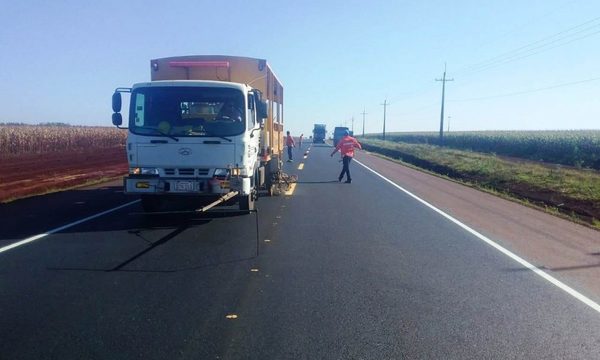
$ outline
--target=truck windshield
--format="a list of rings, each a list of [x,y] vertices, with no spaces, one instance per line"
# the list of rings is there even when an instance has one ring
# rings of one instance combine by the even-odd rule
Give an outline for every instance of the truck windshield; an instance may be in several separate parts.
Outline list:
[[[346,127],[336,127],[334,130],[334,136],[340,136],[340,137],[344,135],[345,131],[348,131],[348,128]]]
[[[131,132],[142,135],[163,136],[167,135],[175,137],[188,136],[212,136],[219,137],[240,135],[245,129],[245,110],[243,93],[239,90],[228,88],[198,87],[150,87],[146,88],[138,88],[133,91],[131,99],[129,128]]]

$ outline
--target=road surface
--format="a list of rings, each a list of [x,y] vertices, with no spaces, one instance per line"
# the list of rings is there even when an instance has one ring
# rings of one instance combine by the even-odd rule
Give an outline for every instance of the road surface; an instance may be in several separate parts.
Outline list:
[[[597,232],[573,225],[537,212],[503,200],[362,153],[357,160],[378,173],[352,162],[353,184],[338,183],[337,179],[342,164],[330,157],[331,147],[314,145],[305,159],[297,150],[295,163],[285,163],[286,172],[298,174],[299,181],[292,195],[259,199],[258,216],[216,213],[206,216],[173,215],[157,217],[143,216],[139,202],[122,194],[119,182],[22,200],[0,207],[0,359],[504,359],[600,359],[600,328],[599,295],[593,264],[566,272],[548,265],[596,255],[588,247],[600,247]],[[579,236],[568,243],[544,227],[552,225]],[[529,260],[537,269],[527,268]]]

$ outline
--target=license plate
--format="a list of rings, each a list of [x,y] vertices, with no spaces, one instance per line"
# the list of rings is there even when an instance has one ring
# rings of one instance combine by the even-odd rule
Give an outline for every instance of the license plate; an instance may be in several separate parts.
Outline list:
[[[177,181],[175,185],[175,190],[178,191],[186,192],[190,192],[194,191],[194,182],[190,181]]]

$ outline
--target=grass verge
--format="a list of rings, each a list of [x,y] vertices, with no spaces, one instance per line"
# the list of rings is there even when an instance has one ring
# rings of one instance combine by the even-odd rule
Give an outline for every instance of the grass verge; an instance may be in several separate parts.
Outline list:
[[[510,197],[528,205],[533,205],[555,215],[559,215],[590,226],[600,230],[600,175],[597,171],[581,170],[562,167],[558,165],[541,164],[524,161],[514,161],[487,154],[445,148],[431,145],[398,143],[371,139],[360,139],[365,149],[415,166],[489,192],[495,192],[505,197]]]

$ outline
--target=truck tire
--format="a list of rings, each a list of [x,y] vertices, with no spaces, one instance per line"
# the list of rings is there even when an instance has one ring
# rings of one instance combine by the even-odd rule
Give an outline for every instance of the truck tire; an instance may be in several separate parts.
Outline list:
[[[250,194],[248,195],[243,195],[239,196],[239,207],[241,211],[251,211],[255,210],[255,196],[254,194]]]

